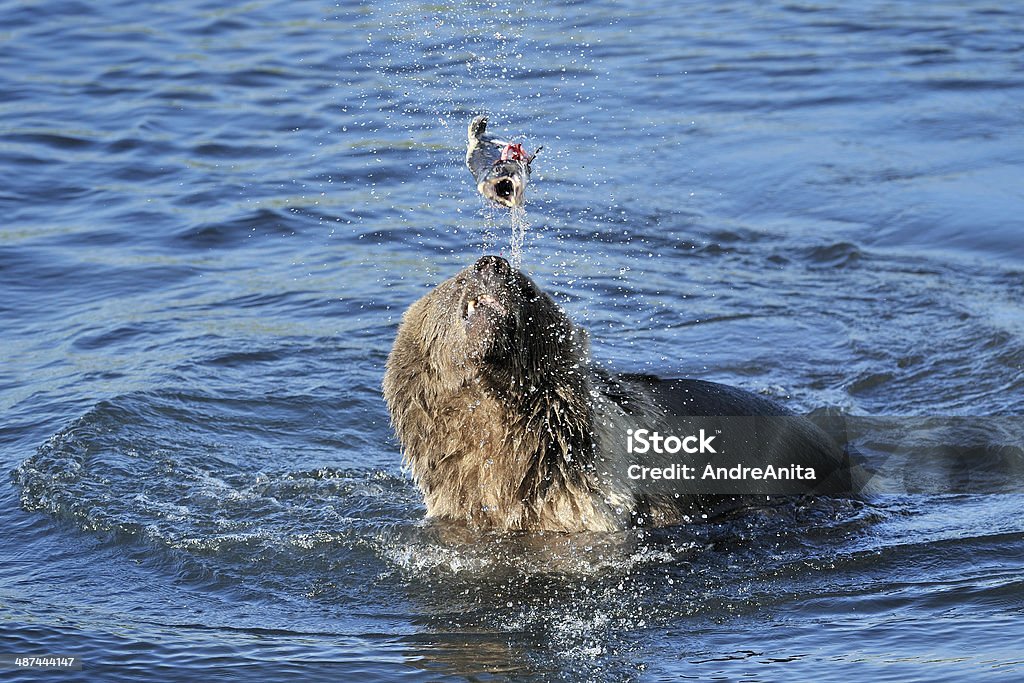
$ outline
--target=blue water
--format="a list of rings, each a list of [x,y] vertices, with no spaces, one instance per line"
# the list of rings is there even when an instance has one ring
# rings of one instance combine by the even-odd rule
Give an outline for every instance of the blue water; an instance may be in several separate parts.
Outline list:
[[[722,381],[779,398],[796,409],[873,416],[1020,416],[1024,409],[1024,5],[980,2],[461,3],[262,1],[243,3],[6,1],[0,11],[0,654],[74,654],[85,664],[81,672],[1,672],[4,680],[125,680],[594,681],[731,680],[1015,681],[1024,678],[1024,495],[889,495],[871,501],[788,507],[648,534],[494,537],[423,524],[419,493],[404,475],[378,387],[399,316],[414,299],[484,252],[510,253],[508,215],[483,206],[462,163],[466,123],[486,110],[494,127],[545,148],[534,164],[523,266],[592,335],[595,358],[617,369]],[[1019,465],[1021,443],[999,451]]]

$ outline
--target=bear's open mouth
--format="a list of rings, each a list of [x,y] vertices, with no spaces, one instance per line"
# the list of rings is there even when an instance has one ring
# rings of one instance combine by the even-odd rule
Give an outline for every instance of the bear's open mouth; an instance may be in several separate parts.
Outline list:
[[[483,294],[476,297],[471,297],[467,298],[464,304],[463,317],[466,321],[482,310],[487,310],[499,316],[504,317],[507,311],[505,307],[499,303],[495,297],[489,294]]]

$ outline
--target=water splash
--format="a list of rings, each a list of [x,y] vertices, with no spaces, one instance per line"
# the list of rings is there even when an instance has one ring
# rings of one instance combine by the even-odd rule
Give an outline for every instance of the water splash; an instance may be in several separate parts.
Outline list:
[[[510,208],[510,225],[511,229],[510,248],[510,255],[509,260],[513,268],[520,269],[522,265],[522,259],[526,233],[530,226],[525,208],[521,206]]]
[[[480,248],[485,253],[491,253],[498,250],[502,256],[507,256],[510,263],[515,269],[521,269],[526,247],[526,237],[531,225],[526,208],[521,206],[506,209],[485,201],[481,208],[482,230],[481,228]],[[506,239],[508,252],[506,253]]]

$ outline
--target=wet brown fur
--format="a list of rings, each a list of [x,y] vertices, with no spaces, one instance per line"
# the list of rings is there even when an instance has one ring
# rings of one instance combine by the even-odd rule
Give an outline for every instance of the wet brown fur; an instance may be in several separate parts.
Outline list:
[[[472,525],[506,530],[539,529],[563,531],[612,529],[619,526],[601,496],[593,468],[592,412],[586,368],[586,337],[527,277],[511,270],[505,260],[487,256],[414,303],[405,314],[387,363],[384,392],[408,467],[425,495],[428,516],[468,522]],[[480,305],[474,316],[466,317],[467,300],[489,295],[501,302],[504,312]]]

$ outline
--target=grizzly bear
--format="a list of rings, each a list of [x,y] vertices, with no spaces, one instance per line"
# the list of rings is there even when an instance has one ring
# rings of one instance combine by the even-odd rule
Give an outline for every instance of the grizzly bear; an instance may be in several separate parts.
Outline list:
[[[766,501],[766,496],[746,489],[734,491],[696,477],[687,482],[652,481],[635,475],[679,470],[680,457],[648,450],[644,455],[623,446],[633,427],[668,430],[680,424],[709,428],[700,445],[713,453],[712,428],[725,425],[734,457],[749,469],[812,467],[816,476],[796,493],[840,493],[851,487],[848,453],[819,427],[768,399],[737,388],[695,379],[663,380],[651,375],[613,374],[589,360],[588,337],[534,282],[499,256],[484,256],[413,303],[404,315],[386,365],[383,393],[410,472],[424,494],[428,517],[463,522],[474,527],[507,531],[612,531],[640,525],[657,526],[710,517]]]

